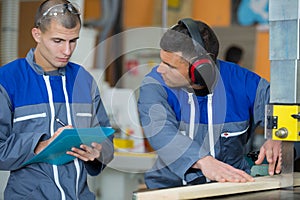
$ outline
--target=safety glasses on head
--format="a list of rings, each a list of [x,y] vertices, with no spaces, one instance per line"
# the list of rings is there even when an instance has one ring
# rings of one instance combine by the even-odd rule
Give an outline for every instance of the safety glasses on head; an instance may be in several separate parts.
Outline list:
[[[72,14],[77,15],[81,15],[80,8],[77,3],[66,3],[64,4],[58,4],[53,6],[48,9],[43,13],[41,18],[38,21],[37,25],[39,26],[41,23],[41,21],[47,17],[55,17],[61,15],[65,15],[67,11]]]

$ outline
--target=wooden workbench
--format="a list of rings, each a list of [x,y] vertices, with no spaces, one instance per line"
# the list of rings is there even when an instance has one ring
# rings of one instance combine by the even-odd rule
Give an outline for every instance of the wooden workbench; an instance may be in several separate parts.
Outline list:
[[[193,199],[211,197],[215,197],[219,196],[235,194],[251,192],[256,191],[261,191],[272,190],[282,188],[281,181],[284,175],[277,175],[270,177],[272,176],[256,177],[255,182],[239,183],[228,183],[230,182],[223,183],[212,183],[199,185],[178,187],[172,188],[153,190],[138,191],[133,193],[133,200],[170,200],[189,199]],[[294,187],[300,186],[300,173],[293,173],[294,181]]]

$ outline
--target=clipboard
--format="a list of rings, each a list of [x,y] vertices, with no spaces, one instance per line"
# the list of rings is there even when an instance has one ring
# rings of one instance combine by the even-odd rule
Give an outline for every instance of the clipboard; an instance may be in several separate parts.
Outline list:
[[[68,129],[64,129],[49,145],[38,154],[26,162],[22,166],[34,163],[38,163],[42,162],[51,164],[56,165],[62,165],[72,161],[76,157],[66,154],[66,151],[70,151],[72,147],[80,148],[81,144],[89,145],[93,142],[101,143],[102,142],[115,132],[115,130],[109,127],[94,127],[92,128],[86,128]]]

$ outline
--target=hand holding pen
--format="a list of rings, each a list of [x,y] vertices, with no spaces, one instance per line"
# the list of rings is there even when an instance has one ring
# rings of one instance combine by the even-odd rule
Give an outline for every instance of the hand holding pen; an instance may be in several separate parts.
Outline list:
[[[63,127],[58,128],[57,130],[48,140],[40,141],[36,147],[34,152],[36,153],[34,154],[38,154],[41,151],[55,139],[64,129],[68,128],[72,128],[72,126],[71,125],[67,125],[62,121],[58,118],[55,118],[56,122],[57,122]]]

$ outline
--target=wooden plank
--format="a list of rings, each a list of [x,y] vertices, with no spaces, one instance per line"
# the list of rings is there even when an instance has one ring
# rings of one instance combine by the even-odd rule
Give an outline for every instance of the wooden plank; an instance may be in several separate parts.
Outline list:
[[[174,188],[161,189],[155,190],[149,190],[138,192],[133,193],[133,200],[168,200],[191,199],[219,196],[233,194],[244,193],[254,191],[259,191],[276,189],[281,188],[281,179],[285,178],[285,175],[277,175],[273,176],[256,177],[255,182],[239,183],[228,183],[230,182],[222,183],[212,183],[199,185],[178,187]],[[294,186],[300,186],[300,173],[293,173],[294,181]]]

